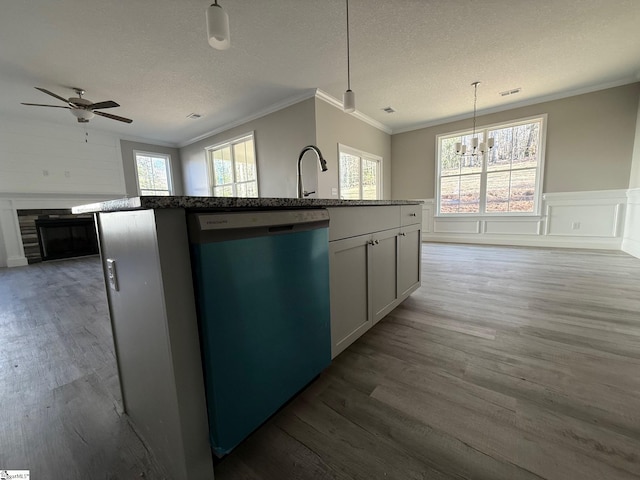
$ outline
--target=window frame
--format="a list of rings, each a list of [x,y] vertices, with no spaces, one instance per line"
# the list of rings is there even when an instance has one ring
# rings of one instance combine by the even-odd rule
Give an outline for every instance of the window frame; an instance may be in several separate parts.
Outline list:
[[[501,218],[510,217],[538,217],[542,215],[543,185],[546,150],[547,113],[521,118],[515,120],[484,125],[476,126],[476,133],[483,133],[486,139],[489,130],[512,127],[536,122],[540,122],[540,148],[539,159],[536,169],[534,204],[533,212],[486,212],[487,174],[487,154],[483,159],[480,173],[480,211],[476,213],[441,213],[441,197],[440,193],[441,175],[441,163],[440,159],[442,140],[453,137],[469,135],[473,132],[468,128],[436,135],[435,142],[435,202],[436,206],[435,217],[444,218],[460,218],[497,217]],[[512,169],[503,171],[514,171]]]
[[[139,150],[133,150],[133,154],[134,166],[137,190],[139,196],[143,196],[141,187],[140,186],[140,176],[138,168],[138,155],[151,157],[164,158],[167,172],[168,188],[168,196],[173,196],[175,192],[172,171],[172,161],[170,154],[155,152],[151,152]],[[157,190],[161,192],[165,190]]]
[[[337,159],[338,169],[338,198],[342,199],[342,191],[340,183],[341,157],[341,153],[359,157],[360,161],[360,200],[362,200],[362,163],[363,159],[377,162],[378,168],[378,178],[376,192],[377,199],[383,199],[383,157],[361,150],[342,144],[338,143],[338,155]]]
[[[213,167],[213,152],[228,146],[230,147],[232,164],[233,183],[224,185],[231,185],[233,194],[232,197],[216,197],[217,198],[237,198],[237,187],[238,183],[250,183],[248,182],[236,182],[235,159],[233,152],[233,145],[242,143],[248,140],[252,140],[253,146],[253,157],[255,161],[256,175],[256,183],[257,197],[241,197],[244,198],[260,198],[259,168],[256,148],[255,131],[251,131],[241,135],[239,135],[213,145],[205,147],[205,155],[209,195],[214,197],[215,186],[215,170]]]

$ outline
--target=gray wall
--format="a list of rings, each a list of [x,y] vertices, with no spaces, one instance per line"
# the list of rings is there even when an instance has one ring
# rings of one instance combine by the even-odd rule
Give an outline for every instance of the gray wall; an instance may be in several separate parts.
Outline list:
[[[126,194],[129,196],[138,196],[134,154],[134,150],[151,153],[156,153],[170,155],[171,159],[171,168],[174,191],[174,195],[183,195],[184,190],[183,185],[182,167],[180,159],[179,149],[155,145],[124,140],[120,140],[123,169],[124,173]]]
[[[209,191],[206,166],[206,147],[211,146],[253,131],[258,165],[259,193],[261,197],[295,197],[297,193],[297,158],[302,148],[306,145],[315,143],[315,100],[311,98],[286,108],[204,139],[179,149],[183,167],[185,195],[209,196]],[[310,178],[309,183],[315,182],[315,178]],[[314,173],[309,171],[309,177]]]
[[[391,136],[384,132],[350,115],[320,99],[316,99],[316,128],[317,144],[328,163],[328,171],[318,175],[318,198],[337,198],[337,195],[332,195],[332,188],[338,189],[339,185],[338,170],[338,144],[340,143],[383,158],[383,198],[387,199],[391,198],[392,187],[391,148]]]
[[[631,164],[640,92],[640,83],[623,86],[478,117],[478,125],[488,125],[548,113],[544,192],[562,192],[619,189],[627,189],[630,183]],[[469,128],[472,120],[468,119],[394,135],[390,138],[393,158],[391,173],[393,198],[433,198],[435,186],[435,137],[439,134]],[[635,169],[635,182],[640,182]]]

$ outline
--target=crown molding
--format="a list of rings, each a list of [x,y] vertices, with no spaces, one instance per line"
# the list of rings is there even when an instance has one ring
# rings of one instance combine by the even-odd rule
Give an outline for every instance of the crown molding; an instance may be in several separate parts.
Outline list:
[[[141,143],[149,145],[165,147],[170,148],[177,148],[179,147],[178,143],[167,142],[148,138],[135,136],[125,135],[118,135],[120,140],[129,141],[137,143]]]
[[[392,129],[389,127],[357,110],[350,115],[388,134],[392,134]],[[340,110],[343,111],[343,106],[342,102],[334,97],[323,91],[319,89],[316,89],[315,97],[322,100]]]
[[[530,99],[486,109],[477,111],[476,117],[533,105],[594,92],[626,85],[637,82],[640,79],[633,77],[627,77],[622,79],[615,81],[577,89],[569,91],[555,93]],[[422,129],[468,119],[473,117],[472,112],[463,114],[434,120],[411,126],[395,129],[393,130],[392,134],[398,134]]]
[[[223,132],[273,113],[310,98],[313,98],[316,92],[315,89],[310,89],[299,95],[294,96],[272,105],[251,115],[242,118],[211,131],[206,132],[198,136],[179,143],[177,147],[181,148],[187,146],[212,136]]]

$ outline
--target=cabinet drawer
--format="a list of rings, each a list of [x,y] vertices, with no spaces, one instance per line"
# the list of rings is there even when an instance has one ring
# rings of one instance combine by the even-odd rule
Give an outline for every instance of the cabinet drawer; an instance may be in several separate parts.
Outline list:
[[[329,240],[333,241],[337,240],[389,229],[398,227],[400,210],[397,206],[366,206],[362,207],[338,207],[328,208],[330,218],[329,235]]]
[[[422,204],[416,205],[401,205],[401,226],[403,226],[415,224],[422,223]]]

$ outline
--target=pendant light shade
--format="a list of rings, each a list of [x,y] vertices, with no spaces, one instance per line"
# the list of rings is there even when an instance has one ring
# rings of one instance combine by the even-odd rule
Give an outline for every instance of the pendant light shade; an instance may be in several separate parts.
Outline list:
[[[216,2],[208,7],[206,14],[206,18],[208,38],[208,43],[214,48],[220,50],[225,50],[229,48],[230,44],[229,17],[225,10],[220,5]]]
[[[344,112],[349,113],[351,113],[355,111],[355,93],[350,89],[349,89],[344,92],[343,97],[343,106]]]
[[[346,12],[347,34],[347,78],[348,82],[347,89],[343,95],[343,110],[347,113],[351,113],[355,111],[355,93],[351,90],[350,73],[350,40],[349,17],[349,0],[346,0]]]

